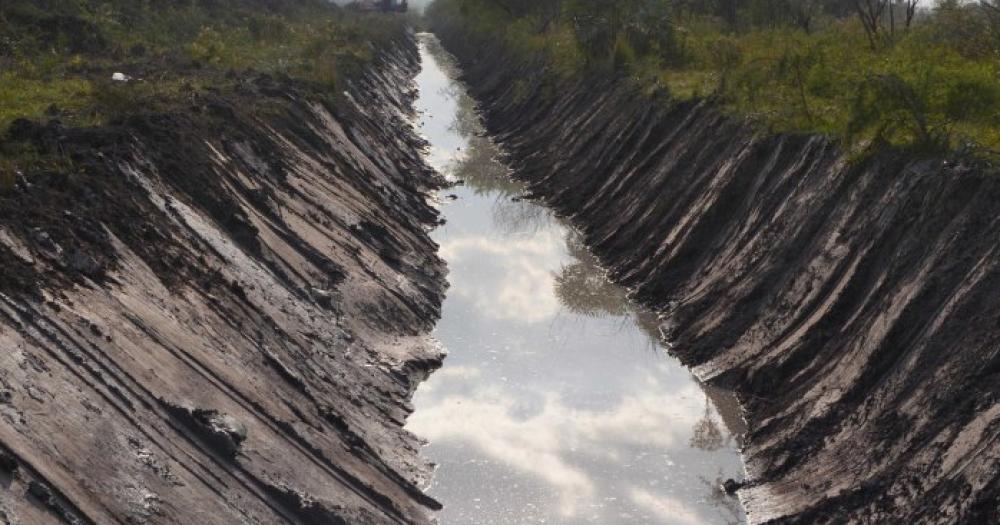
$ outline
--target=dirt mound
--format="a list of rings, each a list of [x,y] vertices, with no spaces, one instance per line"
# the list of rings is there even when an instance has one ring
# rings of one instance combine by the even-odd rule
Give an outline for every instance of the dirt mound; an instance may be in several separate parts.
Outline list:
[[[348,86],[338,104],[320,104],[306,86],[264,76],[239,78],[235,94],[193,94],[187,106],[167,114],[143,115],[100,129],[71,129],[54,122],[18,121],[8,132],[5,145],[57,160],[22,175],[0,197],[0,344],[6,349],[0,357],[0,517],[20,523],[145,523],[427,523],[438,504],[420,491],[430,471],[418,456],[419,441],[402,430],[414,385],[441,361],[440,351],[426,335],[437,319],[444,288],[444,266],[426,232],[438,217],[424,197],[440,182],[420,158],[421,143],[408,122],[410,80],[419,67],[415,42],[410,37],[382,53],[371,71]]]
[[[492,43],[482,43],[454,28],[437,28],[444,44],[459,56],[491,130],[508,150],[518,174],[538,196],[573,219],[618,281],[633,288],[638,299],[663,313],[663,328],[678,355],[704,379],[736,389],[746,409],[750,430],[744,451],[751,482],[739,492],[753,522],[994,523],[1000,519],[1000,301],[995,292],[1000,276],[996,239],[1000,228],[1000,179],[954,162],[910,159],[891,151],[859,164],[847,162],[834,144],[820,137],[767,136],[721,115],[706,103],[674,105],[652,100],[613,78],[583,78],[561,81]]]

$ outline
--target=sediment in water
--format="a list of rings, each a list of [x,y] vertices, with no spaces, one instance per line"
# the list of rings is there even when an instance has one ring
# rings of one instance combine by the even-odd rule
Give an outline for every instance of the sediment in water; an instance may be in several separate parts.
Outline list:
[[[238,78],[236,93],[194,95],[188,108],[96,129],[66,129],[57,124],[15,123],[7,138],[71,158],[74,170],[25,177],[0,198],[0,468],[0,521],[22,523],[427,523],[438,504],[421,492],[430,468],[418,457],[419,441],[402,428],[415,384],[441,362],[440,350],[426,337],[439,313],[444,287],[444,265],[426,231],[439,219],[425,195],[441,183],[419,156],[422,146],[407,118],[420,57],[410,34],[379,51],[373,68],[351,81],[337,104],[319,104],[310,87],[285,79],[253,75]]]
[[[859,164],[849,163],[833,142],[817,136],[766,135],[717,111],[707,102],[673,104],[641,94],[625,80],[585,75],[561,79],[545,70],[545,63],[510,53],[503,46],[441,23],[434,29],[459,60],[490,131],[507,150],[516,176],[528,182],[533,193],[575,222],[617,281],[634,289],[636,298],[664,314],[663,328],[677,355],[706,380],[738,391],[750,426],[744,452],[750,480],[739,492],[752,522],[1000,523],[1000,314],[998,238],[1000,231],[1000,178],[963,165],[887,151]]]

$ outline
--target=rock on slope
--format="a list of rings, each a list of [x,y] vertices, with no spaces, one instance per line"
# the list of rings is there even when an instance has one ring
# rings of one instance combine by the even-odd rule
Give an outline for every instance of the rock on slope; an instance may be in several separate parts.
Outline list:
[[[1000,177],[936,160],[911,160],[889,151],[857,166],[848,164],[834,145],[820,137],[759,135],[751,127],[722,116],[708,103],[673,105],[658,103],[613,79],[548,80],[541,64],[525,63],[493,43],[482,45],[456,27],[438,27],[444,45],[458,55],[490,128],[511,155],[515,170],[541,199],[573,218],[618,281],[633,288],[638,299],[665,314],[663,327],[678,355],[704,379],[737,389],[746,410],[750,430],[744,452],[751,483],[740,492],[752,522],[1000,523],[1000,296],[996,293],[1000,280]]]
[[[243,78],[237,94],[192,97],[190,111],[133,119],[120,126],[85,131],[18,121],[7,137],[70,157],[77,169],[22,178],[0,204],[0,488],[0,523],[426,523],[437,504],[419,490],[430,470],[418,457],[419,442],[402,429],[413,388],[442,357],[427,335],[439,313],[445,270],[426,231],[438,218],[424,197],[439,182],[418,155],[422,145],[406,118],[419,59],[412,37],[382,52],[373,69],[352,83],[336,106],[310,102],[309,90],[287,79]]]

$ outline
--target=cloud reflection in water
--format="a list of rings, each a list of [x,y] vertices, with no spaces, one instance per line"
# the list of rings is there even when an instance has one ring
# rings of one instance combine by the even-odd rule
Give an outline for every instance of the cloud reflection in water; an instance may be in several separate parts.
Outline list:
[[[495,318],[530,323],[550,320],[562,308],[555,292],[552,276],[548,268],[562,259],[560,231],[547,230],[533,236],[513,236],[501,239],[493,239],[475,235],[460,236],[441,241],[441,254],[449,263],[451,270],[451,293],[470,300],[475,308]]]
[[[657,346],[656,319],[632,307],[622,289],[607,282],[600,267],[574,232],[541,206],[516,199],[525,189],[510,178],[493,144],[485,137],[471,100],[449,79],[450,66],[433,40],[424,39],[425,71],[418,80],[424,132],[432,144],[430,161],[453,179],[467,183],[453,190],[459,200],[442,205],[448,224],[434,233],[450,269],[451,287],[437,335],[451,352],[444,367],[419,389],[408,429],[430,442],[426,454],[441,465],[429,492],[444,502],[442,525],[556,523],[644,524],[649,523],[739,523],[740,507],[716,488],[721,477],[739,477],[741,469],[733,438],[700,384]],[[712,389],[712,399],[724,395]]]
[[[434,393],[458,391],[461,395],[443,395],[418,411],[410,418],[409,429],[440,445],[458,441],[473,445],[490,458],[547,482],[558,498],[560,516],[574,516],[584,510],[584,504],[600,493],[611,493],[608,487],[597,490],[603,482],[595,476],[633,459],[635,449],[668,450],[683,445],[699,415],[677,408],[703,396],[694,384],[680,391],[670,391],[650,374],[636,386],[636,391],[622,396],[613,410],[587,410],[568,406],[557,391],[519,392],[481,379],[482,374],[478,373],[450,375],[433,384]],[[527,417],[518,413],[517,399],[528,395],[543,399],[541,410]],[[604,465],[598,473],[577,465],[582,457],[591,465]]]

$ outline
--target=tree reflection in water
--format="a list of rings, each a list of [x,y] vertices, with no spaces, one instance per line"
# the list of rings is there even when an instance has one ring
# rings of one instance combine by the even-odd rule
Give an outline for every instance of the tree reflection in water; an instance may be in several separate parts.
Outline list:
[[[498,161],[499,149],[488,136],[477,113],[476,104],[463,90],[451,88],[447,94],[456,101],[459,110],[449,128],[468,140],[465,151],[455,152],[445,171],[450,179],[464,182],[475,194],[493,198],[492,219],[498,230],[509,235],[531,234],[545,229],[555,219],[545,207],[521,200],[525,185],[513,179],[505,163]],[[623,327],[633,321],[646,333],[651,351],[661,352],[659,323],[655,315],[636,307],[629,299],[625,289],[610,282],[603,267],[586,246],[580,233],[567,227],[565,245],[572,262],[565,264],[554,276],[555,293],[564,308],[572,313],[589,317],[622,318]],[[737,442],[743,429],[738,407],[730,395],[719,389],[698,383],[706,397],[704,415],[693,426],[689,443],[691,448],[709,452],[733,446],[734,434]],[[723,479],[714,480],[702,479],[709,494],[706,499],[732,517],[730,523],[741,523],[742,510],[737,500],[720,489]],[[428,50],[444,68],[454,71],[456,67],[452,59],[435,40],[429,40]]]
[[[705,405],[705,409],[703,417],[694,425],[690,443],[692,447],[711,452],[721,449],[724,445],[724,436],[716,421],[714,420],[710,403],[706,394]]]
[[[520,196],[523,190],[523,184],[513,180],[505,164],[497,161],[498,148],[486,135],[476,111],[475,101],[461,92],[457,97],[458,112],[451,128],[468,139],[468,145],[464,154],[457,156],[448,167],[448,171],[453,178],[464,182],[478,195],[488,195],[494,198],[492,214],[495,223],[503,233],[533,233],[544,227],[549,219],[545,208],[531,203],[521,201]]]
[[[647,334],[650,351],[661,352],[659,323],[655,315],[635,307],[628,297],[625,289],[609,281],[600,262],[585,245],[581,233],[567,227],[566,248],[573,262],[564,265],[554,276],[555,293],[563,307],[575,314],[591,317],[621,317],[623,326],[632,321]],[[552,218],[545,208],[532,203],[515,200],[521,193],[523,185],[511,179],[510,173],[495,159],[496,145],[479,134],[474,134],[470,140],[470,147],[453,165],[451,171],[454,177],[463,181],[477,194],[494,196],[493,220],[500,230],[508,234],[531,232],[543,229]],[[692,429],[689,444],[692,448],[713,452],[732,445],[733,433],[742,432],[738,407],[730,403],[723,403],[727,409],[736,409],[734,413],[721,416],[729,431],[722,431],[713,406],[713,399],[721,397],[725,394],[714,388],[699,384],[705,393],[705,408],[703,417],[696,422]],[[737,500],[721,490],[722,477],[712,482],[703,478],[708,494],[706,500],[730,515],[732,524],[741,523],[742,510]],[[476,121],[473,104],[465,97],[458,121]],[[455,126],[463,126],[456,121]]]
[[[585,246],[579,234],[570,230],[566,240],[567,249],[575,262],[564,266],[555,278],[556,293],[563,305],[572,312],[591,317],[627,316],[631,314],[628,300],[624,289],[611,283],[596,259]]]

